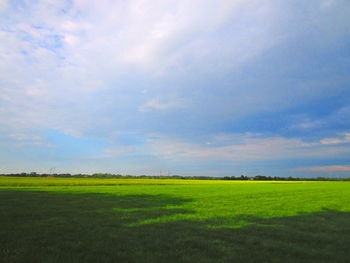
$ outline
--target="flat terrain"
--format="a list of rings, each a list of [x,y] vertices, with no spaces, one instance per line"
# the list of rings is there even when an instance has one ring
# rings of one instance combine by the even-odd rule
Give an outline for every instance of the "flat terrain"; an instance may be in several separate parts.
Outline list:
[[[65,262],[238,262],[350,262],[350,182],[273,182],[251,181],[164,180],[150,179],[102,179],[20,178],[0,177],[0,262]]]

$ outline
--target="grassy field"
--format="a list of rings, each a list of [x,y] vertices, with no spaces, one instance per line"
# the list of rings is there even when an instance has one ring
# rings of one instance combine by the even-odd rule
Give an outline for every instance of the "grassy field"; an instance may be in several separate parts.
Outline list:
[[[350,182],[283,182],[237,181],[173,180],[139,179],[100,179],[18,178],[0,177],[0,262],[163,262],[350,262]]]

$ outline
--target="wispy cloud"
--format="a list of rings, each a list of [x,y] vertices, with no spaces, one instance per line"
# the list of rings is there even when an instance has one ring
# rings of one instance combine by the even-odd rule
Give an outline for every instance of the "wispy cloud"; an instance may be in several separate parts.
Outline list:
[[[344,133],[343,136],[336,138],[326,138],[321,140],[321,143],[324,144],[339,144],[350,143],[350,133],[348,132],[346,133]]]
[[[178,100],[174,99],[162,102],[158,99],[152,99],[148,101],[145,104],[140,106],[139,109],[142,112],[155,111],[159,110],[159,111],[171,109],[185,108],[187,106],[186,105],[185,101],[181,100]]]
[[[167,158],[194,158],[198,160],[222,160],[238,162],[242,161],[246,162],[250,161],[271,160],[296,159],[305,158],[324,158],[331,155],[336,156],[350,153],[349,147],[324,147],[322,143],[318,142],[312,143],[306,143],[299,139],[276,137],[263,137],[241,134],[229,134],[225,136],[231,138],[231,140],[226,139],[224,145],[219,139],[219,144],[215,139],[210,142],[204,143],[188,143],[179,141],[175,141],[164,138],[157,138],[150,141],[150,145],[157,156]]]
[[[300,171],[304,171],[321,172],[350,172],[350,166],[344,166],[335,165],[331,166],[321,166],[309,167],[305,167],[297,168],[296,170]]]

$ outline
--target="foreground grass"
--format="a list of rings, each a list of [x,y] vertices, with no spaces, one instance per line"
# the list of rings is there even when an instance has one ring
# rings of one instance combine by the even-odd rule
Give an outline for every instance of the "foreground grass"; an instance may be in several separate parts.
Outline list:
[[[348,250],[350,237],[350,182],[296,182],[290,183],[203,181],[132,179],[73,179],[43,178],[0,178],[0,262],[7,262],[348,262],[350,254]]]

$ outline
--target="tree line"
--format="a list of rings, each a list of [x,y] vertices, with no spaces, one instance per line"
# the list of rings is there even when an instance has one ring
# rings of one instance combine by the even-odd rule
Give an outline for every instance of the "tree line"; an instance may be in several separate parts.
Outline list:
[[[22,172],[24,173],[16,173],[0,174],[0,176],[17,177],[44,177],[67,178],[112,178],[145,179],[173,179],[196,180],[244,180],[267,181],[350,181],[350,177],[346,178],[325,177],[321,177],[303,178],[299,177],[267,176],[260,175],[252,176],[247,176],[243,175],[237,176],[212,177],[208,176],[194,176],[166,175],[128,175],[105,173],[84,174],[56,173],[52,174],[44,173],[38,173],[34,172],[28,173]]]

